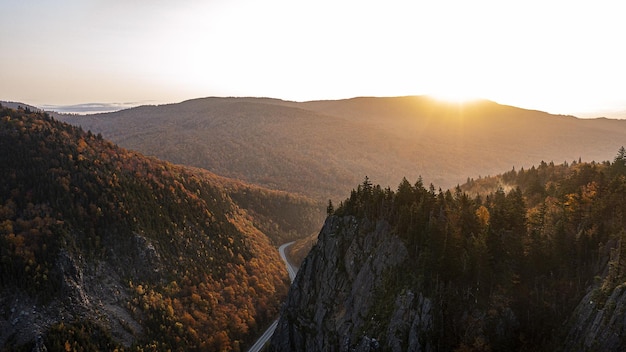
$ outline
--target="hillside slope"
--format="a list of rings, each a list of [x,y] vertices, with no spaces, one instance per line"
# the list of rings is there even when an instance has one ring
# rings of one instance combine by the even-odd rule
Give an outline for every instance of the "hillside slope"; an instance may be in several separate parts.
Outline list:
[[[464,182],[469,177],[492,175],[511,168],[529,167],[542,161],[603,160],[610,158],[626,137],[626,121],[599,119],[584,120],[568,116],[560,116],[483,101],[464,104],[447,104],[419,97],[359,98],[331,101],[293,102],[264,98],[206,98],[159,106],[145,106],[109,114],[82,116],[59,116],[64,120],[103,135],[123,146],[178,163],[205,168],[218,174],[273,188],[307,195],[324,201],[328,199],[339,200],[366,175],[384,185],[396,186],[404,176],[415,180],[420,174],[426,183],[448,188]]]
[[[213,175],[203,170],[181,167],[120,148],[98,136],[56,121],[45,114],[0,108],[0,286],[0,350],[25,350],[47,346],[49,351],[80,347],[86,350],[140,349],[175,350],[224,350],[244,348],[257,331],[274,318],[288,285],[287,273],[277,251],[266,234],[274,234],[274,242],[308,235],[317,224],[320,208],[318,204],[302,197],[263,189]],[[284,209],[292,210],[284,217]]]
[[[418,181],[414,185],[404,180],[395,191],[372,185],[367,178],[327,219],[316,244],[304,261],[290,290],[269,349],[273,351],[527,351],[622,351],[626,345],[623,337],[626,300],[626,222],[623,215],[626,210],[626,150],[622,149],[613,163],[576,163],[572,165],[547,164],[476,181],[452,191],[437,192]]]

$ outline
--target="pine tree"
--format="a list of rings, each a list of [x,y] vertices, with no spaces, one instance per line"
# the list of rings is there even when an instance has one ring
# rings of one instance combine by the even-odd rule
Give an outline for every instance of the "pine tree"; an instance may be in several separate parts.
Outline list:
[[[334,211],[334,207],[332,202],[333,201],[329,199],[328,204],[326,211],[328,216],[329,216],[333,215]]]
[[[626,149],[623,145],[618,151],[618,153],[614,160],[614,161],[611,167],[612,170],[614,175],[625,175],[626,173]]]

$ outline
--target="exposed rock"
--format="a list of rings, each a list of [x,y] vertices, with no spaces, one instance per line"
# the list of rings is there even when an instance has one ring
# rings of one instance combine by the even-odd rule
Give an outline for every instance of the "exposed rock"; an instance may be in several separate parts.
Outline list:
[[[329,217],[320,233],[318,242],[304,261],[290,291],[270,347],[270,351],[372,351],[387,350],[398,351],[405,350],[405,341],[410,341],[410,350],[429,350],[427,342],[422,336],[432,327],[431,300],[409,291],[397,297],[395,310],[389,323],[384,337],[363,335],[368,323],[367,319],[375,301],[376,292],[384,283],[384,273],[394,270],[402,270],[401,265],[407,257],[407,251],[401,240],[391,234],[391,227],[384,220],[373,223],[366,221],[358,222],[352,217]]]
[[[421,293],[416,298],[414,293],[410,291],[406,291],[397,296],[395,306],[395,310],[392,314],[387,330],[387,345],[391,351],[401,351],[405,350],[405,341],[408,341],[408,350],[413,351],[424,351],[433,350],[427,337],[433,326],[433,318],[431,314],[432,306],[431,300],[423,297]]]
[[[585,296],[576,309],[569,322],[569,330],[567,337],[564,341],[563,351],[622,351],[626,350],[626,283],[617,286],[603,304],[598,298],[598,290],[592,290]]]
[[[386,278],[401,270],[407,270],[408,252],[402,240],[395,236],[390,225],[384,221],[371,222],[367,220],[358,221],[352,216],[341,217],[331,216],[327,220],[319,235],[318,241],[304,261],[291,288],[276,330],[271,340],[269,351],[341,351],[360,352],[383,351],[432,351],[451,348],[450,343],[440,340],[446,336],[445,329],[455,329],[442,321],[446,302],[439,302],[419,291],[419,287]],[[519,321],[512,309],[504,304],[498,304],[500,297],[494,294],[492,304],[481,308],[468,306],[466,311],[456,312],[445,319],[459,319],[455,324],[463,327],[463,332],[458,332],[459,346],[478,349],[482,346],[490,346],[498,350],[509,350],[519,331]]]
[[[109,331],[116,340],[128,348],[144,330],[125,307],[130,296],[127,288],[122,284],[122,280],[111,264],[104,262],[95,262],[88,266],[82,258],[77,258],[65,250],[61,250],[56,261],[55,268],[61,281],[61,294],[65,302],[57,301],[43,304],[24,292],[3,292],[0,296],[0,346],[5,345],[8,340],[13,339],[16,345],[21,345],[31,341],[35,341],[34,351],[46,351],[42,336],[51,326],[61,323],[68,323],[76,319],[96,321]]]
[[[36,341],[47,328],[58,310],[56,307],[47,307],[45,309],[37,305],[36,301],[21,292],[14,292],[10,295],[4,294],[0,300],[0,345],[4,345],[6,341],[12,339],[17,344],[23,344],[32,341]]]
[[[62,274],[62,285],[63,295],[68,301],[68,303],[74,306],[87,307],[90,303],[89,298],[84,289],[83,272],[84,263],[80,263],[80,258],[76,259],[65,250],[61,250],[57,263],[57,271]]]
[[[133,240],[134,249],[136,253],[134,257],[135,263],[132,267],[135,272],[134,274],[153,279],[157,279],[162,269],[160,263],[162,262],[161,257],[154,245],[147,237],[135,233]]]

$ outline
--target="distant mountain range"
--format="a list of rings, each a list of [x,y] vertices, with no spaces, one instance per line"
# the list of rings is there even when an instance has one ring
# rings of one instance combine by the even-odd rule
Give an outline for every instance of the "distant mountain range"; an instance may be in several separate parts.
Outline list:
[[[463,104],[443,103],[424,96],[387,98],[360,98],[328,101],[294,102],[265,98],[206,98],[159,106],[143,106],[112,113],[83,116],[57,115],[59,119],[101,134],[122,146],[177,163],[202,167],[218,174],[275,189],[297,192],[319,199],[341,199],[366,176],[378,183],[395,187],[403,177],[416,181],[420,175],[424,182],[446,189],[472,178],[495,174],[507,169],[527,167],[542,162],[608,160],[626,140],[626,121],[605,119],[583,119],[502,105],[489,101],[479,101]]]
[[[14,109],[22,108],[25,109],[27,108],[32,111],[42,111],[43,109],[41,108],[26,104],[19,102],[0,101],[0,104],[4,107]]]

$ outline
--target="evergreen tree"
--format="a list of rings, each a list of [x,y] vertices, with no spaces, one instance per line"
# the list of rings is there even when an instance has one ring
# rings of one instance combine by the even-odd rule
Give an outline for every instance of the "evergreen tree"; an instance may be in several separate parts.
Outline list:
[[[626,149],[623,145],[619,149],[617,154],[612,165],[612,171],[614,175],[626,175]]]
[[[332,202],[333,201],[329,199],[328,204],[326,211],[327,215],[329,216],[333,215],[334,211],[334,207]]]

